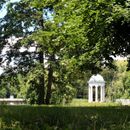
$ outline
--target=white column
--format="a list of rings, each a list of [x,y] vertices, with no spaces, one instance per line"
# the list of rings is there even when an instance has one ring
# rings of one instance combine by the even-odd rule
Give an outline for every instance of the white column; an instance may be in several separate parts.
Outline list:
[[[95,86],[95,101],[98,102],[98,86]]]
[[[102,100],[104,103],[105,99],[105,88],[106,87],[102,86],[103,90],[103,95],[102,93],[103,97]]]
[[[90,90],[89,93],[90,101],[89,99],[90,103],[92,99],[91,98],[91,85],[89,89]]]
[[[90,99],[92,103],[93,101],[93,86],[91,86],[90,89]]]
[[[103,88],[104,87],[100,86],[100,102],[103,102]]]
[[[90,95],[90,91],[91,93],[90,89],[91,89],[89,85],[88,90],[88,102],[92,102],[91,101],[90,97],[91,99]]]
[[[100,97],[100,101],[103,102],[105,101],[105,87],[103,86],[101,86],[101,90]]]

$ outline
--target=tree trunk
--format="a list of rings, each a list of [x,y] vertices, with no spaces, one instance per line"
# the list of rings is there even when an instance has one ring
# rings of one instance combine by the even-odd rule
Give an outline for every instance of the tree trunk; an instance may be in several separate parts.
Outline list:
[[[44,104],[45,88],[44,82],[45,78],[44,80],[44,74],[42,74],[41,76],[40,74],[39,81],[38,94],[38,103],[39,105]],[[42,69],[44,72],[44,54],[41,50],[39,53],[39,61],[42,65],[43,69]]]
[[[51,89],[53,81],[53,69],[52,64],[51,62],[49,66],[48,69],[48,80],[47,89],[46,100],[46,104],[50,104],[51,94]],[[52,61],[50,62],[54,61],[54,55],[53,55],[51,56],[50,57],[50,61]]]
[[[38,104],[40,105],[46,103],[44,102],[45,92],[45,79],[44,72],[43,73],[43,75],[40,75],[39,80],[38,95]],[[44,71],[45,67],[44,69],[44,52],[41,45],[39,47],[40,51],[39,52],[39,61],[41,65],[42,63],[42,70]],[[42,15],[39,21],[40,26],[43,31],[45,29],[43,15]],[[42,7],[40,11],[43,12],[43,11]]]

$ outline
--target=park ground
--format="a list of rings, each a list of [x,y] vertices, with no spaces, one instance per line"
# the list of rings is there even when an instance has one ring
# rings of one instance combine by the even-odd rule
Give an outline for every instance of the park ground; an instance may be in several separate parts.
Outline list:
[[[130,130],[130,106],[121,106],[120,104],[110,103],[89,103],[88,104],[86,100],[78,99],[79,100],[75,99],[70,104],[64,105],[53,105],[45,106],[47,105],[42,106],[32,105],[12,106],[2,105],[0,107],[0,130]]]

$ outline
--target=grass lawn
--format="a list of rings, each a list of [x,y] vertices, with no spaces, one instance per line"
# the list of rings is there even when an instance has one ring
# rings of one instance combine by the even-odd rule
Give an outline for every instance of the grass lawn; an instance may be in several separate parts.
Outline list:
[[[101,103],[97,104],[93,103],[91,104],[86,102],[86,100],[74,100],[71,104],[63,106],[56,106],[52,105],[48,106],[33,106],[29,105],[17,106],[0,106],[0,130],[130,130],[130,107],[128,106],[121,106],[117,104],[109,103]]]
[[[120,106],[120,104],[118,103],[108,102],[104,102],[100,103],[102,102],[96,103],[89,103],[88,104],[87,99],[73,99],[71,103],[66,106],[74,106],[81,107],[79,106],[83,107],[87,106],[85,107],[94,106]]]

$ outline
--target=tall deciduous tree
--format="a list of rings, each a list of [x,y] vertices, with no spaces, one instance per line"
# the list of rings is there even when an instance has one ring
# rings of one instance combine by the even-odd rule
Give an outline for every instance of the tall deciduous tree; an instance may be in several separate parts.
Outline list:
[[[31,67],[35,67],[38,62],[41,66],[42,70],[42,74],[38,77],[40,81],[39,82],[39,86],[37,87],[38,93],[37,92],[38,98],[38,104],[42,104],[44,103],[45,93],[45,82],[44,73],[45,69],[44,62],[44,56],[45,56],[44,52],[45,48],[44,47],[46,43],[47,40],[49,41],[49,39],[45,40],[40,41],[38,40],[43,38],[42,37],[34,36],[35,35],[39,35],[40,31],[43,33],[45,31],[47,32],[47,28],[45,29],[45,20],[47,16],[46,15],[44,11],[46,8],[51,10],[51,8],[47,7],[47,3],[43,2],[43,6],[39,7],[31,6],[31,2],[24,0],[26,1],[22,1],[14,3],[8,3],[7,9],[7,13],[5,17],[1,19],[1,35],[2,43],[7,44],[9,44],[9,50],[7,53],[7,65],[10,66],[10,64],[13,60],[13,70],[11,66],[11,70],[15,73],[22,73],[25,75],[33,68]],[[17,41],[14,41],[17,43],[11,44],[13,43],[8,43],[8,38],[9,40],[12,36],[16,38]],[[35,47],[35,51],[33,52],[29,52],[28,50],[31,46]],[[21,53],[20,48],[24,46],[27,50],[22,52]],[[22,43],[23,43],[26,38],[26,45],[22,45]],[[30,39],[31,34],[35,38]],[[49,88],[51,84],[49,84],[50,82],[48,84],[48,88]],[[51,78],[53,74],[51,72]],[[48,36],[49,34],[46,33]],[[50,78],[50,74],[49,77],[47,78]],[[35,33],[35,34],[32,33],[36,32]],[[23,42],[20,41],[22,40]]]
[[[61,37],[60,32],[61,28],[59,27],[59,23],[55,22],[54,23],[51,15],[53,12],[53,2],[49,1],[48,2],[44,1],[40,4],[36,1],[35,0],[30,2],[25,0],[26,1],[22,1],[14,3],[9,3],[8,6],[7,10],[7,14],[2,20],[3,24],[1,26],[2,34],[1,36],[3,39],[4,44],[9,44],[9,50],[7,53],[7,64],[9,68],[8,71],[6,68],[6,73],[21,73],[26,76],[28,72],[33,72],[34,67],[40,66],[41,74],[37,75],[38,85],[36,85],[37,97],[37,103],[39,104],[44,104],[42,103],[50,104],[52,85],[54,78],[53,73],[59,69],[58,66],[60,66],[59,60],[60,58],[60,54],[59,52],[62,47],[63,49],[63,42],[60,41],[65,37]],[[16,43],[10,44],[7,40],[13,36],[17,39]],[[31,47],[35,47],[35,51],[31,53],[28,49]],[[19,48],[23,47],[27,50],[21,52]],[[10,64],[13,60],[13,65],[10,69]],[[30,80],[31,84],[35,84],[34,79],[34,81]],[[46,90],[46,94],[45,96],[45,92]]]

